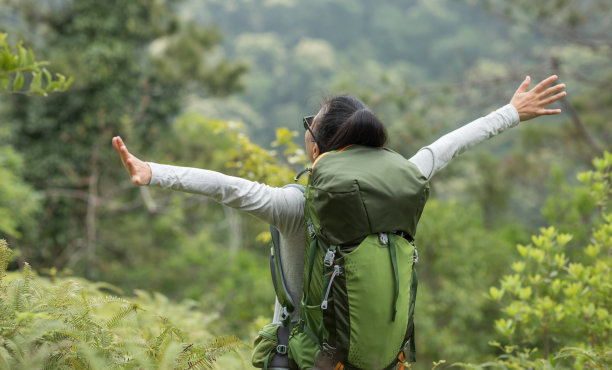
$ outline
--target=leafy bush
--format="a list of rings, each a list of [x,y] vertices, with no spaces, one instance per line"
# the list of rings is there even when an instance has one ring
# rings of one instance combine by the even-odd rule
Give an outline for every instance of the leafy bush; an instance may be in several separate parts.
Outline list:
[[[59,278],[52,273],[51,279],[37,278],[27,262],[20,273],[6,273],[11,251],[4,240],[0,240],[0,368],[90,369],[125,368],[140,368],[153,369],[180,368],[199,369],[212,368],[218,357],[229,352],[234,352],[244,345],[237,338],[229,336],[213,338],[204,328],[209,321],[216,318],[194,310],[191,302],[171,303],[162,295],[137,292],[137,297],[130,300],[103,292],[117,289],[105,283],[92,283],[85,280],[73,278]]]
[[[543,228],[539,235],[533,236],[531,245],[517,245],[520,258],[512,264],[513,273],[503,276],[499,286],[489,288],[489,298],[502,304],[503,317],[495,321],[495,330],[503,337],[506,344],[491,342],[505,352],[496,361],[479,365],[459,364],[471,368],[495,367],[506,368],[561,368],[565,367],[607,369],[612,368],[612,213],[608,207],[612,189],[612,153],[605,152],[602,158],[593,160],[595,170],[577,175],[599,210],[600,217],[592,231],[589,244],[579,249],[583,252],[576,258],[566,256],[573,235],[558,232],[555,227]]]

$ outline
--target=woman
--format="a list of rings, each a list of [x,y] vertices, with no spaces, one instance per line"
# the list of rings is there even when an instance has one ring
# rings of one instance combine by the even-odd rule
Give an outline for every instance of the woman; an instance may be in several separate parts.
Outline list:
[[[278,228],[280,232],[284,258],[282,262],[289,291],[295,303],[301,299],[305,242],[304,221],[304,197],[301,191],[293,187],[277,188],[207,170],[171,166],[144,162],[130,153],[120,137],[114,137],[112,142],[134,184],[158,186],[208,196],[223,204],[249,213]],[[564,84],[551,86],[558,76],[550,76],[528,91],[531,79],[527,76],[513,96],[509,104],[446,135],[418,151],[410,160],[427,180],[448,164],[451,159],[467,149],[524,121],[543,115],[559,114],[561,109],[545,109],[549,105],[566,96]],[[343,95],[333,97],[323,104],[316,116],[304,118],[306,151],[309,161],[314,162],[325,153],[352,144],[383,146],[386,140],[386,134],[382,125],[363,103],[354,97]],[[280,311],[277,303],[273,321],[280,321]],[[291,318],[300,317],[296,309]]]

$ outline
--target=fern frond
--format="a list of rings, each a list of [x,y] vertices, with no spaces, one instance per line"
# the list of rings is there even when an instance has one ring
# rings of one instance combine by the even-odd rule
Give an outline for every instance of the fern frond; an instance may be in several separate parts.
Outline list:
[[[122,289],[112,284],[104,282],[96,282],[94,283],[90,283],[92,289],[94,289],[98,291],[108,291],[117,295],[121,296],[125,295],[125,294]]]
[[[24,299],[24,283],[23,279],[17,279],[13,281],[13,291],[12,289],[13,297],[13,309],[18,312],[22,312],[25,308]]]
[[[166,338],[171,331],[171,328],[165,328],[153,341],[153,342],[149,344],[149,347],[152,353],[153,358],[154,357],[158,357],[157,356],[161,347],[164,343],[166,339]]]
[[[74,305],[75,302],[74,299],[79,291],[82,289],[78,284],[78,283],[72,280],[69,280],[57,286],[54,286],[53,290],[49,293],[52,298],[49,301],[49,305],[56,308],[64,308],[68,306]]]
[[[212,344],[208,348],[208,352],[214,359],[222,355],[236,350],[241,347],[246,345],[235,336],[222,336],[216,338]]]
[[[11,354],[9,352],[4,346],[0,346],[0,368],[5,369],[9,369],[14,368]]]
[[[8,265],[10,257],[12,253],[11,249],[9,248],[7,243],[4,239],[0,239],[0,287],[4,277],[6,276],[6,272]]]
[[[60,352],[56,352],[49,356],[46,360],[43,366],[43,370],[54,370],[62,367],[62,365],[65,361],[65,353]]]
[[[203,370],[207,370],[212,368],[214,363],[217,359],[205,357],[201,357],[201,358],[192,359],[188,360],[187,365],[188,365],[188,369]]]
[[[30,293],[31,283],[33,275],[32,269],[29,263],[25,262],[24,264],[23,273],[24,285],[24,289],[25,293],[29,294]]]
[[[56,343],[65,340],[70,340],[79,341],[85,338],[77,332],[64,329],[59,330],[55,330],[48,332],[43,336],[43,340],[49,342]]]
[[[212,368],[217,358],[226,353],[234,351],[241,347],[247,345],[234,336],[222,336],[217,338],[211,343],[204,346],[193,346],[191,345],[187,347],[177,361],[181,364],[185,364],[185,361],[189,369],[208,369]]]
[[[106,296],[102,297],[98,297],[90,298],[87,301],[90,306],[97,306],[105,304],[117,303],[126,304],[130,304],[130,302],[126,299],[120,297],[114,296]]]
[[[186,339],[182,331],[179,329],[175,327],[172,328],[172,332],[181,342],[185,342]]]
[[[136,312],[143,309],[138,304],[134,303],[130,303],[128,306],[124,307],[117,312],[113,317],[106,322],[105,326],[110,329],[116,327],[119,323],[123,319],[133,312]]]
[[[79,314],[73,314],[66,318],[66,322],[74,328],[79,331],[86,333],[91,333],[93,328],[102,328],[102,325],[96,322],[90,317],[88,313],[83,313]]]
[[[3,345],[6,349],[10,357],[11,358],[12,358],[15,365],[22,363],[24,359],[22,350],[21,346],[12,339],[5,339]]]

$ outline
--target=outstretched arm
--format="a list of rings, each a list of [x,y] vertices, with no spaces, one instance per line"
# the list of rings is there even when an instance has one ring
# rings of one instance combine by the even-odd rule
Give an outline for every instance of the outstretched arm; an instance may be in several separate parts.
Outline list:
[[[203,195],[229,207],[247,212],[277,227],[282,233],[291,230],[299,230],[303,225],[303,207],[304,199],[302,194],[299,190],[290,188],[275,188],[259,183],[236,177],[225,175],[214,171],[144,162],[129,152],[121,138],[117,136],[112,139],[113,147],[120,157],[133,183],[137,185],[150,185]]]
[[[557,76],[550,76],[528,91],[531,77],[526,77],[514,94],[509,104],[493,112],[443,136],[431,144],[423,148],[409,160],[416,165],[424,176],[429,179],[436,173],[447,165],[452,159],[468,149],[508,129],[517,125],[520,121],[524,121],[544,115],[552,115],[561,113],[561,109],[547,109],[546,107],[562,98],[566,95],[564,84],[549,86],[557,80]]]

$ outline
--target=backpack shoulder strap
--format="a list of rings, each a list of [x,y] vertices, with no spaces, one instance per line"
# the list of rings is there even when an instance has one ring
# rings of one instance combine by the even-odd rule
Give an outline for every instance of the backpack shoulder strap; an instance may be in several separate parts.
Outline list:
[[[295,302],[289,293],[288,287],[282,265],[282,256],[279,230],[270,224],[270,229],[272,240],[272,244],[270,260],[270,267],[272,279],[276,294],[280,304],[286,312],[283,312],[283,318],[287,318],[291,312],[293,312],[296,306]],[[295,188],[304,193],[305,190],[303,186],[296,184],[288,184],[282,188]]]
[[[293,326],[291,320],[290,313],[294,311],[296,306],[289,292],[282,266],[282,259],[280,237],[280,231],[275,227],[270,224],[270,228],[272,243],[270,261],[270,267],[272,279],[277,299],[283,308],[283,311],[281,316],[282,324],[279,328],[277,334],[278,346],[270,352],[264,364],[264,369],[289,369],[289,360],[287,352],[290,333]],[[289,184],[283,187],[286,188],[293,187],[299,189],[303,194],[305,190],[303,186],[296,184]]]

